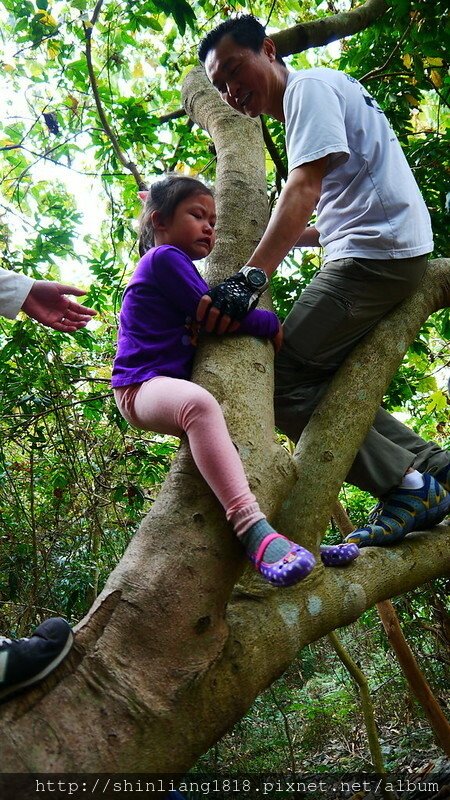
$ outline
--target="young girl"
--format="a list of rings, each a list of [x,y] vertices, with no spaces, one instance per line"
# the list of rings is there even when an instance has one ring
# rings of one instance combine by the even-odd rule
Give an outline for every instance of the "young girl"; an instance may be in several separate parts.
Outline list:
[[[268,581],[278,586],[289,586],[308,576],[316,561],[310,552],[276,532],[267,521],[250,489],[238,454],[230,438],[220,406],[210,393],[190,380],[198,330],[195,314],[199,300],[209,288],[192,262],[209,256],[215,242],[216,211],[212,191],[196,179],[168,174],[164,179],[156,182],[146,194],[141,220],[139,249],[142,257],[125,291],[120,317],[117,352],[114,364],[112,382],[116,402],[121,413],[128,422],[138,428],[181,437],[183,433],[187,434],[192,455],[199,470],[225,509],[226,516],[254,566]],[[249,312],[240,325],[239,333],[273,339],[280,336],[280,322],[274,313],[256,308]],[[322,557],[325,563],[341,564],[352,560],[359,552],[355,544],[323,548]]]

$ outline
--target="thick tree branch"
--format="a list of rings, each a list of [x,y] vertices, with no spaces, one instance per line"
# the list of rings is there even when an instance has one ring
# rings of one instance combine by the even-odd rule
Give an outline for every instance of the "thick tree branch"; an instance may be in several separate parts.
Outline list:
[[[369,27],[389,9],[389,3],[384,0],[367,0],[363,4],[347,12],[341,12],[336,15],[315,20],[286,29],[270,36],[276,44],[278,53],[283,56],[301,52],[309,48],[323,46],[331,42],[354,34]]]

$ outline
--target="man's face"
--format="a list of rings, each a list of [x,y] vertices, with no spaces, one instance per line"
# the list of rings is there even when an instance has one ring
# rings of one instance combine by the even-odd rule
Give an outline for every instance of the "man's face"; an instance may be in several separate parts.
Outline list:
[[[270,39],[265,39],[260,52],[255,52],[249,48],[235,42],[231,35],[227,33],[207,55],[205,63],[205,68],[208,78],[221,95],[223,100],[239,112],[252,117],[256,117],[263,113],[269,113],[271,101],[271,87],[274,76],[275,49],[273,43]]]

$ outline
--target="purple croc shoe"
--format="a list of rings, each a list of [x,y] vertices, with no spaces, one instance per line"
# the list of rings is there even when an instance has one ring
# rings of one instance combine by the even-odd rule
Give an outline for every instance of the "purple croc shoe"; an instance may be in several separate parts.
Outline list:
[[[250,559],[257,571],[268,581],[272,584],[279,587],[287,587],[295,584],[306,577],[312,570],[316,562],[314,555],[304,548],[278,533],[269,533],[262,541],[256,553]],[[291,545],[289,552],[279,560],[273,563],[267,563],[263,561],[263,557],[264,553],[271,541],[280,537],[284,539]]]
[[[324,545],[320,547],[320,554],[322,562],[325,567],[338,567],[345,566],[357,558],[360,554],[358,546],[356,544],[348,543],[328,546]]]

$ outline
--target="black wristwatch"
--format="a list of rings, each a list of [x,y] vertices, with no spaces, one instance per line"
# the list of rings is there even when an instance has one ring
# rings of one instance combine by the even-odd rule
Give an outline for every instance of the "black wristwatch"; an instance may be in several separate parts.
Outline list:
[[[257,267],[249,266],[244,266],[239,271],[239,273],[243,274],[246,280],[248,286],[251,290],[259,295],[265,291],[269,285],[269,280],[265,271]]]

